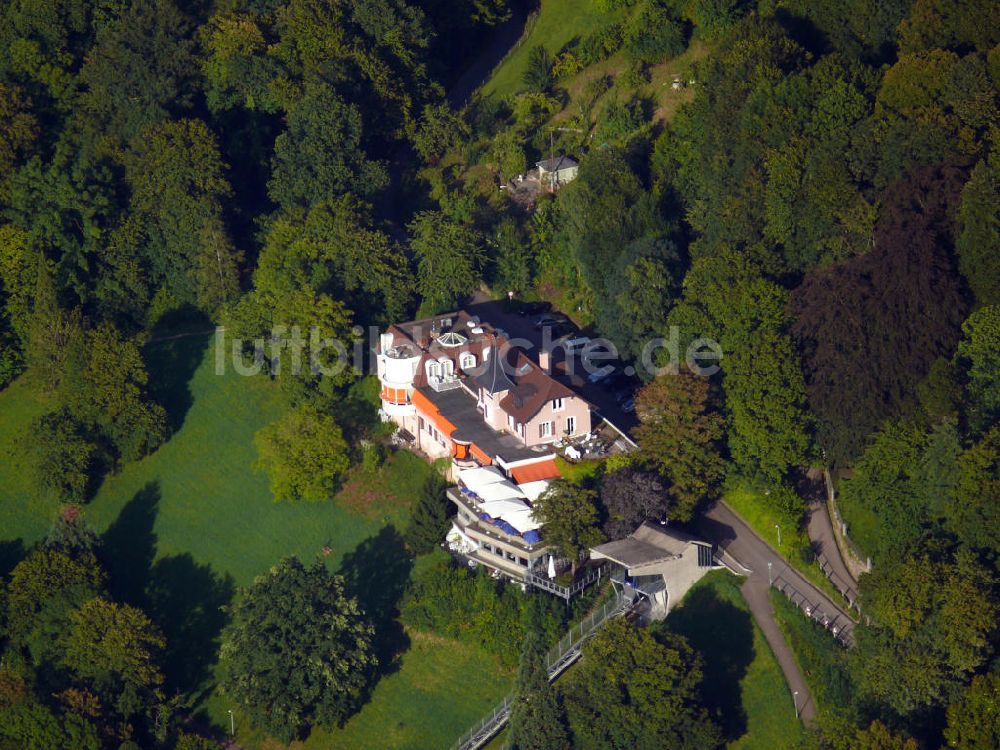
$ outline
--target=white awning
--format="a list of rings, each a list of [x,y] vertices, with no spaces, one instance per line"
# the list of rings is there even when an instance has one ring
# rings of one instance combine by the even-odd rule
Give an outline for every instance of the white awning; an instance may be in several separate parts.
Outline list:
[[[502,514],[501,518],[522,533],[534,530],[540,528],[540,524],[535,519],[534,515],[529,508],[524,510],[511,511]]]
[[[529,501],[534,502],[548,487],[552,480],[545,480],[527,482],[518,486],[522,493],[526,496]]]
[[[485,502],[512,499],[524,500],[525,496],[517,486],[507,480],[482,486],[473,491]]]
[[[516,499],[504,499],[481,504],[479,510],[486,513],[493,518],[504,518],[507,514],[520,512],[529,510],[527,505],[523,501]]]
[[[459,481],[469,489],[478,494],[480,488],[492,484],[505,481],[506,477],[496,467],[475,467],[459,471],[458,476]]]

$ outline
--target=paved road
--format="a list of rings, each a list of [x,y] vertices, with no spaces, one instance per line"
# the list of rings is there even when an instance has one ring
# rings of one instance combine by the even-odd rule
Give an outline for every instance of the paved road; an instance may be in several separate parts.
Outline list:
[[[835,537],[833,525],[826,501],[810,501],[807,519],[807,533],[820,560],[825,562],[824,568],[832,573],[829,577],[834,586],[846,596],[849,601],[853,603],[857,596],[857,582],[844,561]]]
[[[784,560],[725,504],[720,501],[709,508],[695,526],[702,536],[726,552],[749,572],[742,590],[752,614],[774,653],[791,691],[798,694],[798,703],[803,721],[809,723],[815,718],[816,710],[807,686],[790,649],[776,623],[768,592],[770,588],[768,562],[771,566],[770,575],[775,580],[784,581],[812,603],[814,611],[822,612],[847,634],[851,633],[854,623],[843,609],[786,564]]]

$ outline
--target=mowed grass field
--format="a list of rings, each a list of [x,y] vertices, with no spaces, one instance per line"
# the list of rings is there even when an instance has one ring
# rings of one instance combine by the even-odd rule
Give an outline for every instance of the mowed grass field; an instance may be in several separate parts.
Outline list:
[[[565,45],[572,40],[619,19],[622,13],[601,11],[595,0],[541,0],[540,8],[536,16],[530,19],[526,34],[517,47],[507,56],[480,90],[483,95],[504,97],[518,92],[523,89],[522,79],[527,66],[529,53],[534,46],[542,45],[553,56]]]
[[[348,586],[370,613],[395,660],[376,685],[368,703],[341,730],[316,733],[301,748],[404,748],[447,747],[511,688],[512,679],[490,655],[467,645],[421,633],[403,633],[393,617],[412,565],[403,552],[401,533],[430,467],[412,453],[396,452],[376,474],[355,468],[334,500],[321,503],[275,503],[265,474],[254,472],[253,434],[281,413],[282,401],[275,385],[266,378],[215,374],[214,337],[209,335],[152,343],[145,349],[153,393],[168,407],[173,437],[154,453],[107,478],[86,508],[87,519],[102,536],[115,595],[143,606],[167,636],[166,672],[170,684],[185,694],[203,721],[228,732],[230,705],[214,686],[218,635],[226,620],[220,607],[284,556],[295,555],[308,562],[318,558],[347,578]],[[23,378],[0,393],[0,554],[6,571],[30,545],[45,534],[57,507],[33,490],[34,474],[24,438],[32,420],[50,408],[50,401]],[[238,717],[240,745],[246,748],[280,748]]]
[[[712,571],[688,592],[680,606],[672,611],[660,627],[684,635],[693,646],[702,653],[706,703],[721,723],[729,750],[776,750],[799,747],[806,733],[795,714],[790,693],[779,666],[764,637],[755,623],[739,590],[742,580],[726,571]]]

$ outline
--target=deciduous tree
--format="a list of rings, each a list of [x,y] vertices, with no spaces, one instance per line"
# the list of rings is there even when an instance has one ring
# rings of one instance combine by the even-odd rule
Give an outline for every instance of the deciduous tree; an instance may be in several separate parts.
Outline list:
[[[614,618],[584,645],[583,658],[564,688],[565,703],[576,747],[622,750],[643,747],[667,747],[676,748],[715,747],[720,741],[720,731],[699,704],[698,690],[702,677],[700,658],[681,636],[668,636],[660,643],[647,629],[634,627],[624,618]]]
[[[64,408],[44,415],[33,422],[30,439],[35,453],[35,474],[39,485],[54,495],[59,502],[82,502],[86,500],[98,447],[88,437],[85,427],[71,415],[68,409]]]
[[[116,690],[129,689],[143,693],[153,693],[161,687],[164,678],[157,661],[166,641],[142,611],[128,605],[118,604],[96,597],[83,604],[71,617],[72,626],[64,641],[63,664],[79,678],[97,686],[106,696],[109,679]]]
[[[1000,161],[995,155],[977,164],[963,189],[958,217],[959,230],[956,240],[959,268],[980,305],[1000,305],[1000,165]]]
[[[348,468],[347,444],[335,418],[307,405],[290,411],[278,420],[259,431],[254,439],[258,454],[256,468],[268,472],[271,490],[276,500],[297,500],[322,501],[331,498],[341,478]]]
[[[1000,746],[1000,721],[997,716],[1000,711],[1000,675],[993,673],[973,677],[971,684],[965,688],[957,701],[947,708],[947,727],[943,731],[949,747],[967,750],[983,750]]]
[[[349,192],[367,196],[379,192],[389,181],[384,165],[367,159],[362,142],[363,128],[361,112],[356,106],[344,100],[328,84],[314,83],[307,86],[305,95],[288,114],[288,130],[276,138],[271,180],[268,185],[269,195],[285,208],[296,206],[308,207],[319,201],[332,199]]]
[[[636,396],[636,413],[640,422],[635,433],[646,459],[666,480],[669,494],[675,504],[674,516],[682,521],[690,519],[697,504],[713,494],[723,474],[723,461],[718,447],[724,428],[723,417],[715,411],[711,402],[709,380],[686,371],[675,374],[662,375],[643,388]]]
[[[536,519],[541,525],[542,535],[545,541],[571,560],[572,570],[574,576],[580,554],[603,540],[598,526],[597,495],[593,490],[586,489],[565,479],[556,479],[551,482],[545,492],[535,501],[533,512]]]
[[[601,483],[600,499],[607,516],[602,528],[610,539],[621,539],[633,532],[640,525],[648,519],[664,520],[669,516],[672,506],[671,499],[658,474],[631,467],[626,467],[605,474]]]
[[[967,379],[965,409],[970,428],[974,433],[979,434],[993,424],[1000,416],[1000,305],[979,308],[962,325],[963,337],[958,346],[957,355],[958,361],[965,371]]]
[[[367,622],[356,600],[345,594],[343,578],[331,575],[320,561],[307,568],[295,558],[286,558],[246,589],[231,610],[232,621],[224,632],[221,651],[225,691],[248,710],[253,722],[287,742],[314,725],[330,727],[346,718],[353,711],[377,661],[372,652],[373,628]]]
[[[810,273],[792,295],[790,306],[796,319],[791,329],[802,347],[810,407],[818,418],[818,440],[832,460],[842,462],[857,455],[864,439],[884,418],[899,414],[937,357],[951,355],[966,308],[960,279],[948,249],[953,243],[951,224],[963,175],[958,169],[926,170],[888,190],[876,231],[876,245],[871,252],[843,265]]]

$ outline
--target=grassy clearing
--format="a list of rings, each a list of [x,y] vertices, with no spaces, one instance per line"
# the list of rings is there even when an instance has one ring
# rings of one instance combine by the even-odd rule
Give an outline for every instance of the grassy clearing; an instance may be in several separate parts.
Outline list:
[[[772,589],[770,593],[776,620],[800,667],[819,711],[841,710],[853,703],[852,689],[847,666],[847,651],[826,629],[806,616],[783,595]]]
[[[542,0],[536,17],[530,20],[525,35],[514,50],[500,64],[490,79],[481,89],[482,94],[502,97],[518,93],[523,87],[522,78],[527,66],[529,52],[534,46],[542,45],[554,56],[561,48],[574,39],[585,35],[598,28],[618,20],[620,12],[606,12],[599,9],[595,0]]]
[[[403,553],[399,531],[407,524],[411,505],[431,468],[413,454],[398,451],[375,473],[355,468],[333,502],[310,504],[274,503],[265,475],[253,472],[253,434],[282,411],[282,399],[269,379],[216,374],[212,336],[159,341],[147,347],[152,393],[168,407],[174,436],[156,452],[107,479],[87,508],[88,521],[102,534],[116,595],[142,605],[164,630],[168,643],[166,662],[169,684],[186,695],[205,722],[228,731],[230,704],[214,689],[218,635],[226,620],[219,608],[232,600],[238,586],[248,584],[284,556],[297,555],[307,562],[318,557],[343,574],[377,625],[377,647],[390,667],[375,687],[369,702],[343,729],[310,737],[306,747],[368,747],[401,748],[446,747],[509,690],[512,679],[492,657],[472,646],[416,633],[405,634],[395,620],[395,605],[408,578],[412,562]],[[49,408],[46,399],[23,378],[0,394],[0,553],[9,566],[48,528],[55,506],[34,494],[22,437],[33,419]],[[251,734],[239,739],[246,748],[277,747],[270,740]]]
[[[816,562],[812,546],[800,519],[769,502],[766,495],[744,484],[731,482],[724,491],[723,500],[735,511],[794,568],[837,603],[843,602],[843,597],[828,580]],[[780,528],[780,545],[776,526]]]
[[[30,429],[30,423],[51,408],[50,401],[26,378],[22,377],[0,392],[0,519],[0,543],[10,548],[9,556],[16,562],[17,550],[29,545],[45,533],[55,509],[33,488],[35,469],[24,438]]]
[[[558,469],[562,477],[574,482],[589,484],[596,480],[602,470],[604,463],[602,459],[580,461],[572,463],[557,455],[555,460]]]
[[[377,686],[369,703],[343,727],[330,732],[321,730],[313,732],[306,741],[293,743],[290,748],[296,750],[353,750],[363,748],[384,748],[388,750],[424,750],[428,748],[446,748],[496,704],[513,687],[513,673],[503,668],[496,659],[473,646],[430,634],[409,631],[410,647],[403,656],[399,671],[383,678]],[[241,717],[237,711],[237,741],[241,747],[265,750],[279,747],[258,732],[240,727]],[[226,704],[218,697],[213,703],[214,712],[226,717]]]
[[[884,536],[881,521],[875,513],[839,493],[838,498],[838,506],[844,521],[847,525],[850,539],[862,556],[873,557],[877,554]]]
[[[759,629],[753,621],[739,588],[741,579],[725,571],[712,571],[692,588],[681,603],[659,627],[683,635],[704,657],[704,699],[723,728],[730,750],[769,750],[798,747],[805,736],[805,731],[795,715],[792,699],[779,666]]]

